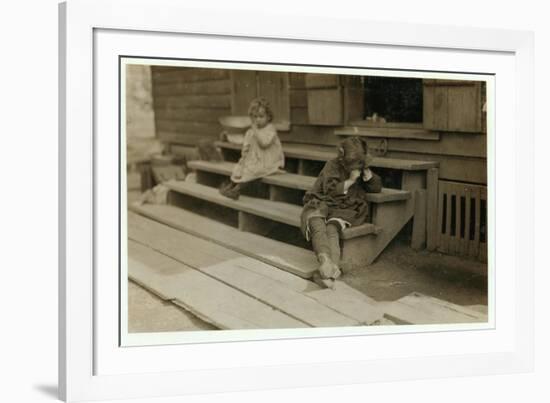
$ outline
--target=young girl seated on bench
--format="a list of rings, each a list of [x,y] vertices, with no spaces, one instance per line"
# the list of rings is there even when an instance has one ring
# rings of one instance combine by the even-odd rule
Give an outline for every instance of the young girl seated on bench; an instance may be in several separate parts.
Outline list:
[[[224,184],[220,189],[220,193],[227,197],[234,199],[238,199],[241,191],[245,186],[253,181],[277,172],[280,169],[284,168],[284,156],[280,140],[279,140],[276,129],[272,123],[273,117],[273,113],[266,99],[261,97],[252,100],[248,112],[252,122],[252,126],[248,130],[245,135],[240,159],[233,171],[229,183]]]
[[[341,275],[340,266],[340,232],[347,227],[359,225],[364,223],[369,212],[366,197],[366,193],[380,192],[382,188],[381,178],[369,169],[370,155],[369,157],[366,143],[357,137],[351,137],[344,140],[338,148],[338,156],[325,164],[312,189],[306,193],[303,200],[304,206],[301,216],[301,229],[307,240],[311,240],[313,247],[320,265],[314,280],[332,288],[333,280]]]

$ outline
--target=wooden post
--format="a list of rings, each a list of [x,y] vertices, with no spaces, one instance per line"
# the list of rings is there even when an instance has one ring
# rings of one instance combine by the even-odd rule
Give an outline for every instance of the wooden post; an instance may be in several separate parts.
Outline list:
[[[464,192],[465,194],[465,232],[464,241],[465,239],[463,254],[468,255],[471,247],[470,233],[471,233],[470,221],[472,205],[471,207],[471,191],[470,187],[466,187]]]
[[[447,253],[448,235],[448,228],[450,228],[450,224],[448,219],[447,214],[444,214],[444,210],[446,211],[448,207],[447,201],[445,198],[446,182],[439,182],[438,187],[438,201],[439,207],[437,211],[438,215],[436,246],[439,251],[443,253]]]
[[[304,175],[305,173],[305,160],[301,159],[298,160],[297,174]]]
[[[403,171],[402,176],[401,188],[404,190],[407,190],[411,192],[413,200],[416,199],[416,191],[420,190],[424,190],[426,187],[426,171]],[[418,245],[413,245],[414,239],[414,226],[417,226],[417,231],[421,230],[420,229],[419,225],[424,228],[424,232],[426,227],[426,223],[421,224],[419,223],[420,219],[415,216],[413,223],[413,232],[411,242],[411,247],[416,250]],[[423,216],[424,222],[426,219],[426,215],[424,212]],[[424,193],[424,204],[425,206],[426,196]],[[416,209],[414,210],[415,214],[416,214]]]
[[[150,162],[139,163],[140,178],[141,180],[141,192],[145,192],[146,190],[151,189],[154,185],[153,177],[152,176],[152,171]]]
[[[409,190],[413,192],[418,189],[425,189],[426,185],[425,172],[423,171],[403,171],[402,178],[402,183],[401,188],[404,190]]]
[[[427,181],[426,188],[427,192],[426,199],[427,209],[426,224],[427,236],[426,241],[428,250],[432,251],[436,249],[438,237],[438,230],[437,226],[438,220],[438,190],[439,168],[430,168],[427,172]]]
[[[427,192],[424,190],[417,190],[414,195],[415,199],[415,211],[413,221],[413,227],[412,234],[411,247],[415,250],[420,250],[424,248],[426,244],[426,224]]]

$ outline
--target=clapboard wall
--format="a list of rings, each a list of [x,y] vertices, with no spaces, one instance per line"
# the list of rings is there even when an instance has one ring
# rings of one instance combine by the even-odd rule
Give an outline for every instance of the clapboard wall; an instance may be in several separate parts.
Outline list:
[[[161,141],[172,142],[190,146],[196,145],[200,139],[216,139],[221,130],[218,120],[220,116],[231,115],[231,80],[229,71],[222,69],[205,69],[157,66],[152,66],[152,83],[157,136]]]
[[[161,140],[171,143],[192,146],[202,139],[216,139],[222,129],[217,119],[221,116],[235,114],[244,115],[250,98],[259,95],[267,96],[275,106],[276,112],[275,120],[289,122],[289,131],[280,131],[279,136],[283,142],[330,146],[336,145],[341,139],[333,133],[336,129],[362,118],[362,90],[359,86],[356,78],[343,76],[295,73],[256,72],[252,71],[196,68],[152,67],[152,74],[155,120],[157,135]],[[440,165],[440,179],[461,182],[485,185],[487,181],[487,173],[485,116],[482,111],[484,92],[479,83],[425,80],[424,97],[424,122],[419,126],[438,136],[426,138],[368,137],[367,141],[373,149],[378,148],[384,143],[384,155],[388,157],[410,159],[439,161]]]

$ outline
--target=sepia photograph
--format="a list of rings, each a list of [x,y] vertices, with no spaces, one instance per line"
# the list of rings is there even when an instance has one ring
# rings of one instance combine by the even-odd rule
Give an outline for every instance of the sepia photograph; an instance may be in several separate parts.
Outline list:
[[[442,325],[487,326],[492,308],[491,235],[488,202],[488,140],[492,133],[490,75],[366,69],[362,68],[231,63],[124,57],[120,59],[120,93],[121,253],[126,256],[121,267],[121,319],[127,334],[191,333],[202,334],[229,330],[306,329],[311,328],[410,329],[412,325],[426,325],[428,330]]]

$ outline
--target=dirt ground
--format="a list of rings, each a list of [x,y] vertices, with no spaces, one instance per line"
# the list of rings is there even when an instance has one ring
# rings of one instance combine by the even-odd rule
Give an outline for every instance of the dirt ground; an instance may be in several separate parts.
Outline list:
[[[414,291],[441,299],[460,305],[487,305],[487,288],[486,265],[475,260],[460,257],[444,255],[440,253],[424,251],[417,252],[413,250],[402,241],[398,241],[391,244],[373,265],[345,274],[342,281],[379,301],[394,301]]]
[[[151,332],[185,331],[196,330],[214,330],[215,328],[209,324],[201,320],[170,302],[164,301],[140,286],[129,280],[128,285],[128,333]]]

